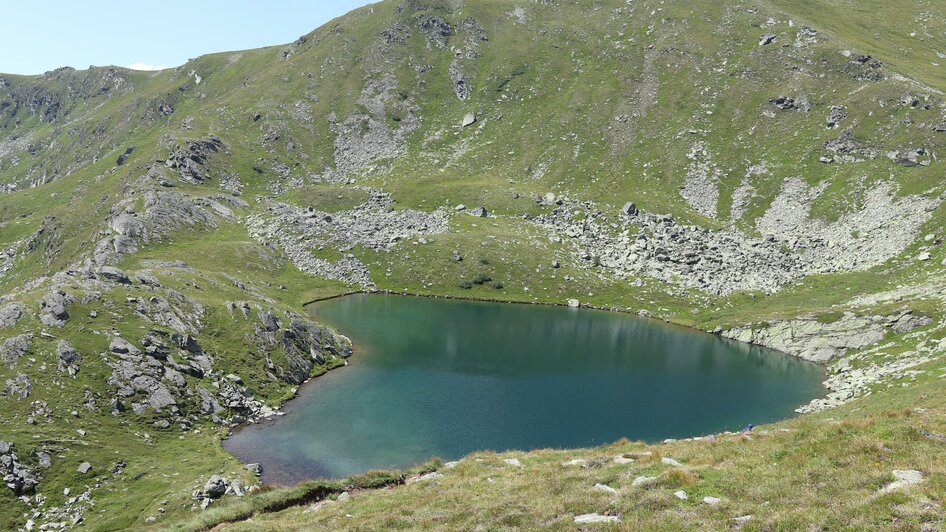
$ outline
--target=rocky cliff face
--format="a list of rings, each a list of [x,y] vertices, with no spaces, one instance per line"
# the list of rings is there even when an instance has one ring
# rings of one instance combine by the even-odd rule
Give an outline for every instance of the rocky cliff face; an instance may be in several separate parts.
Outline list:
[[[738,327],[722,332],[724,337],[768,347],[791,354],[803,359],[821,363],[827,363],[851,350],[857,350],[879,343],[888,333],[902,334],[933,322],[929,317],[913,315],[909,310],[887,316],[858,316],[852,313],[846,313],[835,321],[825,322],[813,317],[767,323],[756,326]]]

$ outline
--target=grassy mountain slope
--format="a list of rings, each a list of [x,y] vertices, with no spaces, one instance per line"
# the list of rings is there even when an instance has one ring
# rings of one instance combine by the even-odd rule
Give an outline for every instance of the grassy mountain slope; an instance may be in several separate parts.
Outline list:
[[[244,527],[467,527],[486,521],[521,527],[571,528],[576,514],[604,511],[652,526],[727,528],[735,516],[754,515],[746,526],[943,526],[942,405],[944,184],[940,150],[946,139],[943,19],[935,3],[834,2],[480,1],[384,1],[352,12],[285,46],[202,56],[176,69],[147,74],[118,68],[62,69],[39,76],[0,76],[0,233],[0,314],[3,359],[0,440],[13,442],[18,462],[40,477],[34,492],[0,491],[0,529],[82,519],[90,527],[203,526],[265,507],[253,501],[307,500],[345,487],[225,498],[201,514],[192,495],[214,473],[252,486],[254,477],[218,446],[232,422],[270,414],[307,378],[343,364],[346,339],[310,320],[301,308],[307,301],[360,289],[563,304],[568,300],[649,315],[777,347],[830,364],[839,406],[767,428],[769,434],[657,445],[631,463],[564,468],[560,462],[643,451],[640,444],[622,443],[597,449],[469,457],[434,481],[357,495],[306,515],[296,506],[249,520]],[[895,469],[920,470],[926,481],[906,491],[877,494]],[[502,282],[502,288],[464,283],[482,272]],[[655,476],[646,489],[630,486],[636,476]],[[679,458],[684,468],[667,468],[658,456]],[[514,456],[525,466],[512,470],[498,459]],[[60,343],[73,347],[81,359],[71,363]],[[594,483],[610,484],[618,494],[595,492]],[[723,498],[717,507],[699,503],[704,495]],[[466,213],[482,205],[491,215],[483,219]],[[672,496],[678,487],[691,495],[688,503]],[[619,213],[630,200],[642,213]]]

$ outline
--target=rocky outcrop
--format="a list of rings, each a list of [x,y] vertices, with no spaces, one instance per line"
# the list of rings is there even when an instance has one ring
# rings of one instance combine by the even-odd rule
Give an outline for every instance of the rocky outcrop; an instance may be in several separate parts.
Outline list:
[[[3,476],[3,480],[7,487],[13,491],[15,496],[32,494],[39,483],[39,478],[34,470],[22,464],[19,460],[15,451],[15,447],[12,442],[0,441],[0,472]]]
[[[462,39],[462,47],[454,45],[454,58],[449,67],[448,71],[455,95],[459,100],[468,100],[472,95],[473,90],[472,77],[469,73],[474,62],[479,56],[479,46],[488,40],[488,36],[477,20],[472,17],[466,17],[457,24],[456,30],[457,36]]]
[[[32,389],[32,385],[31,381],[27,375],[23,373],[17,373],[16,377],[6,380],[3,394],[6,396],[13,397],[18,400],[28,398]]]
[[[164,162],[168,168],[175,170],[182,181],[194,184],[201,183],[211,178],[206,165],[212,155],[224,148],[223,142],[213,134],[204,139],[186,140],[183,144],[172,148],[168,157]]]
[[[139,215],[132,206],[135,198],[130,198],[121,203],[107,222],[110,233],[99,241],[87,264],[75,268],[91,272],[94,266],[99,268],[98,273],[103,273],[102,267],[117,264],[123,256],[136,252],[142,243],[160,242],[173,232],[186,228],[191,229],[212,228],[217,226],[219,220],[231,221],[235,218],[234,209],[248,206],[243,200],[228,194],[213,194],[203,197],[194,197],[181,192],[150,190],[143,193],[143,210]],[[105,276],[115,271],[105,270]]]
[[[287,316],[289,324],[285,328],[271,311],[261,311],[255,334],[255,342],[260,350],[267,353],[267,368],[282,380],[296,385],[301,384],[309,378],[315,365],[324,365],[329,357],[340,357],[347,358],[351,353],[351,342],[347,338],[332,331],[321,327],[299,316],[291,315]],[[281,351],[282,361],[275,355]]]
[[[142,349],[118,335],[110,340],[109,349],[110,355],[107,361],[113,371],[108,383],[117,388],[117,401],[123,405],[125,401],[131,401],[131,408],[134,413],[141,414],[150,409],[158,413],[178,414],[178,400],[189,395],[187,376],[202,378],[212,367],[212,362],[203,352],[192,337],[152,330],[141,339]]]
[[[20,303],[16,302],[12,302],[0,307],[0,329],[10,327],[16,324],[16,323],[23,315],[25,311],[25,307]]]
[[[119,359],[110,363],[113,369],[113,374],[108,383],[118,388],[118,395],[125,399],[133,399],[132,408],[137,415],[150,408],[159,413],[166,409],[175,414],[177,402],[176,397],[180,396],[181,388],[186,387],[186,381],[181,373],[165,366],[153,358],[140,356],[137,349],[123,354],[123,346],[118,346],[113,342],[110,349]]]
[[[39,314],[41,322],[45,325],[55,327],[62,327],[69,318],[67,306],[74,302],[72,297],[62,290],[54,290],[45,295],[40,302]]]
[[[153,295],[147,298],[135,298],[129,302],[134,303],[134,311],[137,316],[153,324],[166,327],[182,335],[194,334],[198,333],[205,314],[205,307],[196,300],[172,289],[167,288],[160,294]]]
[[[417,25],[426,38],[427,46],[445,49],[448,38],[453,34],[452,26],[441,17],[434,15],[421,15],[416,20]]]
[[[0,346],[0,360],[4,365],[11,366],[15,365],[18,359],[29,351],[31,344],[31,334],[25,333],[6,339]]]
[[[869,55],[855,54],[848,52],[847,55],[850,59],[846,69],[851,77],[858,80],[878,82],[884,80],[886,76],[883,70],[883,63]]]
[[[283,374],[282,378],[290,383],[298,385],[308,379],[315,364],[325,364],[325,358],[322,353],[322,331],[312,323],[307,323],[297,318],[293,318],[289,326],[282,334],[282,346],[287,366]]]
[[[880,154],[880,150],[874,147],[864,145],[861,141],[854,136],[851,129],[847,129],[842,132],[840,136],[824,143],[823,146],[829,155],[822,159],[822,162],[830,163],[832,162],[847,163],[858,162],[875,159]]]
[[[386,28],[380,32],[380,36],[385,45],[389,46],[397,44],[405,44],[411,36],[410,28],[396,20]]]
[[[23,241],[17,241],[8,246],[4,249],[0,249],[0,278],[2,278],[13,266],[19,249]]]
[[[79,371],[79,363],[81,359],[79,351],[66,340],[60,340],[57,346],[58,371],[67,373],[71,376],[75,376]]]
[[[121,270],[112,266],[104,266],[97,271],[97,275],[109,282],[126,285],[131,284],[131,281],[127,275]]]
[[[766,346],[813,362],[826,363],[850,350],[861,349],[875,344],[884,338],[888,332],[903,333],[932,322],[929,318],[906,311],[901,313],[888,316],[860,316],[850,313],[845,314],[835,321],[825,322],[812,317],[766,323],[758,326],[746,326],[733,328],[723,332],[721,336],[749,343]]]

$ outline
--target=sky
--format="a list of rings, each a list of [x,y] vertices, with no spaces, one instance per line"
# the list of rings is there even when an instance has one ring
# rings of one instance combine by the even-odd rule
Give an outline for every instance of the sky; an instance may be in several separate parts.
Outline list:
[[[123,0],[47,0],[40,2],[17,0],[0,0],[0,12],[4,21],[0,37],[0,72],[15,74],[38,74],[63,66],[84,69],[91,65],[99,66],[114,65],[147,70],[180,66],[189,59],[208,53],[247,49],[289,43],[332,19],[376,0],[165,0],[157,1]]]

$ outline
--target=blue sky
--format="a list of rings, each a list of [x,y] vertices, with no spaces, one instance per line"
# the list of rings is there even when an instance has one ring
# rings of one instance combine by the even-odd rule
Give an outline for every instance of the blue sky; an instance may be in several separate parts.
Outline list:
[[[73,0],[48,0],[41,2],[18,0],[0,0],[0,13],[4,21],[0,39],[0,73],[37,74],[63,66],[85,69],[90,65],[136,66],[141,69],[179,66],[189,59],[208,53],[253,48],[290,42],[332,19],[360,6],[372,3],[376,0],[256,0],[165,0],[161,1]]]

